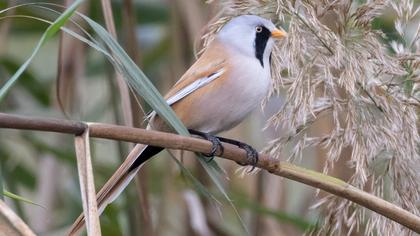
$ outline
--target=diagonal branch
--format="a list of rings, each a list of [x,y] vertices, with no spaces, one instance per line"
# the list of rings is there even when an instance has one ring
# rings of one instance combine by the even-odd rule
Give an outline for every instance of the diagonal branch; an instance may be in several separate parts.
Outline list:
[[[203,153],[209,153],[213,144],[205,140],[168,133],[121,126],[97,123],[86,123],[73,121],[53,119],[27,117],[0,113],[0,128],[20,129],[46,131],[79,135],[84,132],[85,128],[89,126],[90,136],[92,137],[109,139],[140,143],[174,149],[179,149]],[[407,227],[415,232],[420,233],[420,217],[413,214],[389,202],[354,187],[339,179],[310,170],[275,159],[265,154],[261,154],[257,166],[262,169],[276,175],[284,177],[325,191],[344,198],[365,207]],[[247,160],[245,151],[230,144],[224,144],[225,149],[222,158],[231,160],[236,162],[243,163]]]

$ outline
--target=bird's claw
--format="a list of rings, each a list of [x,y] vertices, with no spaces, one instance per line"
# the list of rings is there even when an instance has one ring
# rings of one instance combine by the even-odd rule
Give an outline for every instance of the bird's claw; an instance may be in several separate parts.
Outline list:
[[[208,135],[208,136],[204,138],[212,143],[212,145],[211,152],[207,154],[203,153],[201,154],[203,155],[210,158],[206,161],[208,162],[211,162],[219,149],[220,151],[220,155],[222,155],[224,151],[224,148],[221,142],[217,137],[212,135]]]
[[[214,158],[214,157],[217,153],[218,150],[220,150],[219,155],[223,155],[224,149],[224,148],[220,140],[217,136],[212,135],[208,133],[206,133],[194,130],[189,130],[190,133],[196,135],[197,135],[211,142],[212,143],[212,147],[210,153],[206,154],[207,153],[200,153],[204,156],[209,157],[209,158],[207,161],[207,162],[211,162]]]
[[[250,165],[252,166],[251,172],[254,170],[258,162],[259,156],[258,152],[251,146],[245,143],[236,140],[220,137],[215,136],[208,133],[206,133],[194,130],[189,130],[190,134],[197,135],[211,142],[212,142],[212,147],[211,152],[207,154],[203,153],[201,154],[203,155],[210,158],[208,162],[212,161],[218,150],[220,150],[220,156],[223,155],[224,149],[224,148],[221,142],[224,142],[232,144],[237,146],[240,148],[245,150],[247,154],[247,159],[246,163],[241,163],[237,162],[238,164],[243,166]]]
[[[237,146],[240,148],[245,150],[247,154],[247,162],[245,163],[241,163],[237,162],[238,164],[243,166],[250,165],[252,166],[251,170],[248,172],[252,172],[255,168],[258,162],[259,157],[259,153],[251,146],[245,143],[239,143]]]
[[[258,152],[251,146],[247,144],[236,140],[220,137],[218,137],[220,141],[232,144],[240,148],[245,150],[247,154],[247,159],[246,163],[242,163],[238,162],[236,163],[243,166],[250,165],[252,166],[252,169],[249,171],[252,172],[254,170],[258,162],[259,156]]]

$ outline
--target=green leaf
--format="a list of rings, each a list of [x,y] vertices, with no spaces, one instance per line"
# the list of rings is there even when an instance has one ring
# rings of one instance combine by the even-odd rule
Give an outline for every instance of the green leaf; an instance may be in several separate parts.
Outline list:
[[[29,204],[38,206],[45,209],[46,208],[41,205],[36,203],[28,199],[12,193],[5,190],[3,190],[3,195],[12,199],[13,199],[24,202]]]
[[[39,51],[43,44],[48,40],[53,37],[58,30],[62,27],[73,14],[77,8],[84,0],[76,0],[73,4],[68,7],[47,29],[43,34],[34,49],[32,53],[29,57],[20,67],[10,79],[6,83],[0,90],[0,101],[2,101],[4,97],[10,89],[17,81],[20,76],[26,69]],[[0,14],[6,11],[7,9],[0,11]]]

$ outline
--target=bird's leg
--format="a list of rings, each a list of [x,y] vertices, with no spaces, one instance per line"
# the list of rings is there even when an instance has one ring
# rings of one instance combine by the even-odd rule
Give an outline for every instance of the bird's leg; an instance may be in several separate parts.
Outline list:
[[[195,130],[190,129],[188,130],[191,134],[199,136],[211,142],[212,142],[212,148],[210,153],[208,154],[203,153],[201,154],[207,157],[210,157],[209,162],[212,161],[218,149],[220,149],[220,155],[223,155],[224,149],[224,148],[220,141],[219,137],[212,135],[211,134]]]
[[[246,165],[252,165],[253,167],[250,171],[254,170],[255,167],[258,162],[259,155],[257,151],[251,146],[245,143],[235,140],[221,137],[217,137],[220,141],[232,144],[237,146],[240,148],[245,150],[247,154],[247,163],[241,163],[237,162],[237,164],[245,166]]]

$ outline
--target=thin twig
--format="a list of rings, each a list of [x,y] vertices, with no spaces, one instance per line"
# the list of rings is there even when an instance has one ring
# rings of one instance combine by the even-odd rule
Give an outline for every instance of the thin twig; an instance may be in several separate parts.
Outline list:
[[[48,131],[73,134],[79,134],[88,124],[91,137],[110,139],[159,146],[171,149],[179,149],[202,153],[209,153],[213,144],[205,140],[168,133],[121,126],[96,123],[84,124],[86,123],[64,120],[26,117],[0,113],[0,128],[5,128]],[[280,176],[317,188],[349,200],[376,212],[420,234],[420,217],[413,214],[389,202],[356,188],[341,180],[276,159],[262,153],[256,166],[271,173]],[[246,162],[247,156],[245,151],[233,145],[225,143],[222,158],[231,160],[240,163]]]

